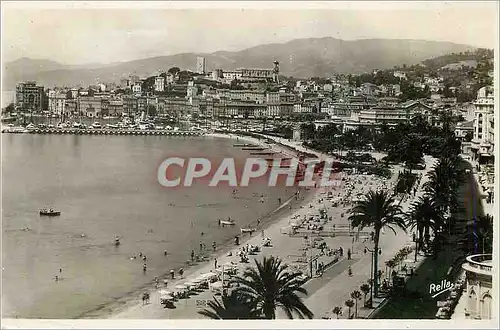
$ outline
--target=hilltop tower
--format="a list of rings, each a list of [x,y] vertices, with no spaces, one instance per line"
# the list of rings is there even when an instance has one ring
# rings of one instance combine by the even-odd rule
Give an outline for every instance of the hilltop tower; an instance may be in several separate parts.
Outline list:
[[[279,63],[278,61],[274,61],[273,64],[274,64],[273,71],[273,80],[275,83],[279,83]]]
[[[206,64],[205,57],[197,57],[197,73],[200,74],[205,74],[206,70]]]

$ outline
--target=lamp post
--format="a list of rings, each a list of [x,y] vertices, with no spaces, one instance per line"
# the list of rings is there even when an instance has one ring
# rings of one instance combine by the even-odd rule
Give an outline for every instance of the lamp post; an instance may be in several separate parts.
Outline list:
[[[415,233],[413,233],[413,242],[415,242],[415,254],[414,259],[415,263],[417,262],[418,246],[418,240]]]
[[[378,274],[374,274],[374,257],[375,249],[371,250],[365,246],[364,251],[365,255],[368,252],[372,253],[371,254],[371,267],[370,278],[371,282],[370,291],[370,306],[373,306],[373,288],[375,284],[376,286]],[[379,248],[378,251],[379,255],[381,255],[381,248]]]

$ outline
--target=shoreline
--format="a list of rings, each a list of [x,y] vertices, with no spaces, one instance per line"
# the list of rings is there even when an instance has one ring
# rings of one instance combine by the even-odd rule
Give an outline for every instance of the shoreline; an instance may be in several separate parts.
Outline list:
[[[177,285],[195,278],[202,273],[206,273],[212,270],[214,257],[218,260],[226,259],[229,252],[234,256],[239,249],[249,241],[259,236],[262,229],[265,232],[273,228],[288,226],[288,220],[291,215],[298,210],[303,209],[306,204],[318,198],[319,190],[301,190],[302,199],[295,201],[295,195],[290,196],[278,207],[261,218],[261,224],[253,235],[240,234],[240,245],[235,247],[232,237],[220,245],[216,251],[208,254],[208,260],[197,262],[193,265],[185,267],[183,278],[179,278],[177,274],[175,279],[168,282],[168,287],[171,288]],[[147,291],[150,293],[151,301],[159,301],[158,291],[152,281],[151,282],[129,292],[115,301],[98,306],[94,309],[82,313],[75,318],[93,319],[106,318],[126,318],[126,316],[121,316],[142,306],[141,294]],[[233,134],[209,133],[201,137],[223,138],[246,142],[273,149],[264,141],[250,137]],[[257,219],[251,223],[251,227],[257,227]],[[167,268],[164,274],[159,279],[169,276]],[[276,237],[265,235],[273,241]],[[280,150],[288,153],[292,152],[289,150]],[[279,149],[283,149],[286,147],[281,145]],[[225,262],[219,262],[220,266]]]

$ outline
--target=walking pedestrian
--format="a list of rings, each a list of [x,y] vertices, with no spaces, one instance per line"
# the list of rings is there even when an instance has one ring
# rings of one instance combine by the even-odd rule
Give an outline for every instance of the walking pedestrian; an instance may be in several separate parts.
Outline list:
[[[351,277],[353,276],[352,270],[350,265],[349,264],[348,271],[348,276]]]
[[[213,251],[215,252],[216,250],[216,244],[215,240],[212,244]]]
[[[351,260],[351,251],[349,248],[347,252],[348,260]]]
[[[217,269],[218,263],[217,258],[215,258],[214,261],[214,269]]]
[[[193,262],[194,261],[195,253],[193,249],[191,252],[191,261]]]
[[[180,268],[179,270],[179,274],[182,279],[184,271],[183,268]]]
[[[164,256],[167,256],[168,253],[167,250],[164,250]]]
[[[173,269],[171,270],[170,271],[171,279],[174,279],[175,277],[175,273]]]

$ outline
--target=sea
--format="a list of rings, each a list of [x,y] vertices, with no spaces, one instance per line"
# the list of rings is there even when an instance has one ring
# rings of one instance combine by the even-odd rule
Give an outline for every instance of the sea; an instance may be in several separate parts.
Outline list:
[[[196,181],[192,187],[164,188],[157,181],[158,166],[167,157],[185,157],[194,156],[218,159],[233,157],[239,166],[251,153],[234,146],[235,140],[211,137],[113,136],[2,134],[2,317],[35,318],[77,318],[85,313],[114,302],[153,282],[154,277],[166,274],[172,269],[184,267],[193,249],[197,254],[210,249],[213,241],[219,246],[227,244],[239,233],[239,228],[256,224],[258,218],[263,218],[279,206],[278,198],[285,200],[295,192],[281,184],[276,187],[268,187],[264,180],[255,180],[246,188],[233,189],[227,186],[209,187],[206,182]],[[63,213],[58,217],[40,217],[39,209],[51,206]],[[237,226],[222,228],[218,227],[218,218],[229,218],[236,220]],[[130,258],[140,253],[147,255],[147,273],[143,272],[143,260]],[[115,246],[114,239],[118,235],[121,239],[121,245]]]

